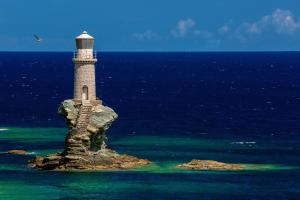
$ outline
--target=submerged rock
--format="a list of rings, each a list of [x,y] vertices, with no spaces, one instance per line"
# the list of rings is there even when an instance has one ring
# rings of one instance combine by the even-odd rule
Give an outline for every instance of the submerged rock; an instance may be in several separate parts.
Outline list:
[[[118,117],[114,110],[106,106],[103,106],[100,102],[92,104],[78,104],[72,100],[66,100],[59,106],[58,113],[64,117],[69,128],[69,131],[65,139],[65,148],[64,152],[43,157],[37,157],[29,162],[29,166],[31,167],[48,170],[102,170],[123,169],[127,169],[139,167],[149,164],[150,161],[126,155],[121,155],[114,151],[107,148],[106,143],[107,138],[105,132]]]
[[[28,153],[26,150],[11,150],[6,153],[10,154],[21,155],[24,155]]]
[[[191,161],[190,162],[179,165],[178,165],[175,167],[180,169],[195,170],[216,170],[220,171],[235,170],[243,170],[246,168],[242,165],[238,164],[232,164],[219,162],[211,160],[195,160],[195,159]]]

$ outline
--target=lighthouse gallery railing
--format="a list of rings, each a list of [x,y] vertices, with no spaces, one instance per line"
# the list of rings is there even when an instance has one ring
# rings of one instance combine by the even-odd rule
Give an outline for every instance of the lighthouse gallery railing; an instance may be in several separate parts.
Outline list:
[[[97,53],[96,51],[92,51],[92,54],[89,53],[91,52],[84,53],[80,52],[80,53],[77,51],[76,50],[73,54],[73,59],[79,58],[78,57],[79,54],[80,56],[80,58],[85,59],[97,59]]]

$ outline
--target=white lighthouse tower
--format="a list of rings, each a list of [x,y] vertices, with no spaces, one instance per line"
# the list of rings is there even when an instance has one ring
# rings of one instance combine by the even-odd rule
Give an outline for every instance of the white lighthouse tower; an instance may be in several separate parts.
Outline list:
[[[85,30],[83,33],[76,38],[76,51],[74,55],[73,61],[75,65],[74,74],[74,98],[75,102],[83,104],[98,103],[101,101],[96,101],[96,91],[95,68],[95,64],[97,61],[96,54],[93,50],[94,42],[94,38],[88,34]]]

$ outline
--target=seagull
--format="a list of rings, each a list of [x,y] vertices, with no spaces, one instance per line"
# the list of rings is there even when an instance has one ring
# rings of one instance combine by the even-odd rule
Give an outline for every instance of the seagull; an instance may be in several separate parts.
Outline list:
[[[38,43],[42,42],[42,38],[41,38],[38,36],[34,34],[35,35],[33,35],[37,43],[38,41]]]

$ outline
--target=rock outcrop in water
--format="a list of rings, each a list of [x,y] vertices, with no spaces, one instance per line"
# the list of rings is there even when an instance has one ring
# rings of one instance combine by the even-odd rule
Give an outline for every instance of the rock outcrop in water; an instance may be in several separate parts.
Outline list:
[[[194,170],[210,170],[219,171],[238,170],[243,170],[246,168],[242,165],[238,164],[232,164],[226,163],[210,160],[191,160],[193,161],[179,165],[177,165],[177,168],[181,169]]]
[[[25,155],[29,153],[25,150],[10,150],[6,153],[10,154],[19,155]]]
[[[149,164],[150,161],[127,155],[121,155],[114,151],[107,148],[106,143],[107,138],[105,134],[106,131],[117,118],[117,114],[110,108],[99,103],[89,104],[78,104],[72,100],[65,100],[60,106],[58,110],[59,114],[65,117],[69,131],[65,139],[65,150],[61,153],[49,155],[45,157],[37,157],[29,162],[29,166],[40,169],[51,170],[103,170],[124,169],[137,168]]]

